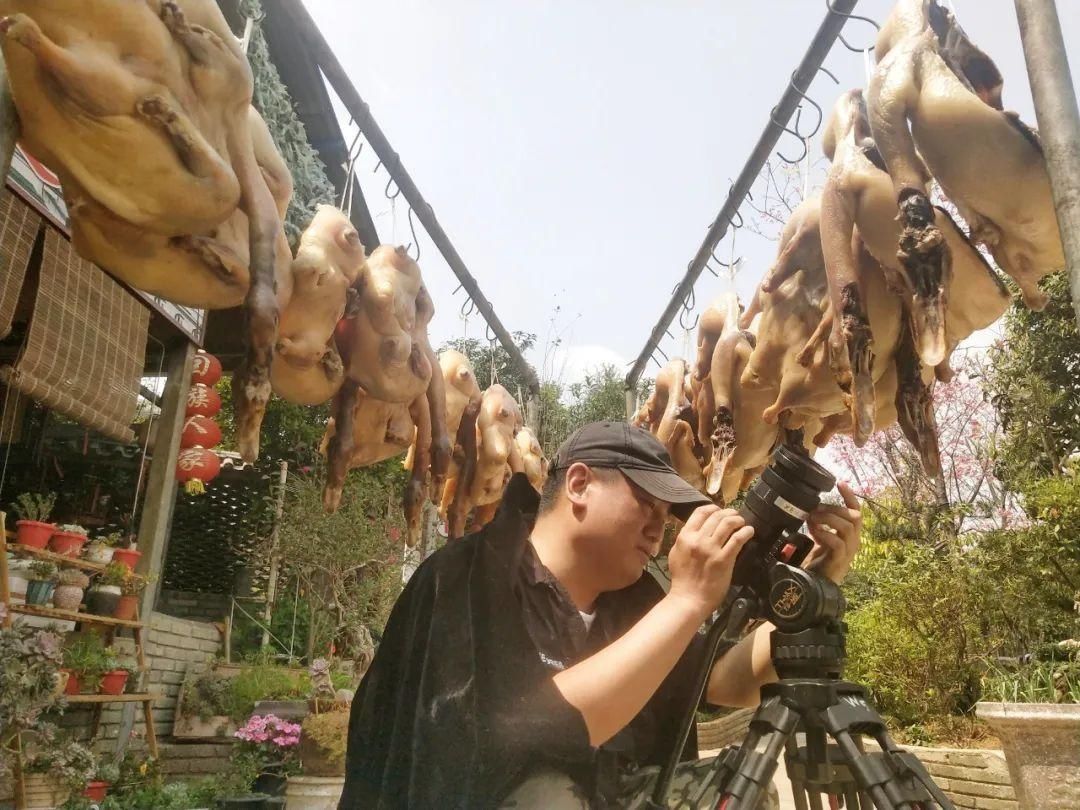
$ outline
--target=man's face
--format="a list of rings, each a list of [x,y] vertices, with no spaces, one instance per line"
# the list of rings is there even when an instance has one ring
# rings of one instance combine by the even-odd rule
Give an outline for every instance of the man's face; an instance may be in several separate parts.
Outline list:
[[[651,557],[655,557],[660,551],[670,505],[651,496],[616,470],[595,471],[587,489],[583,519],[583,547],[579,550],[589,558],[605,590],[617,590],[635,583]]]

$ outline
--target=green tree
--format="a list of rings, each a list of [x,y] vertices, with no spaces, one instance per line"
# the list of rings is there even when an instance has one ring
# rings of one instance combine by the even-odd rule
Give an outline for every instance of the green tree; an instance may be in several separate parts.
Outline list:
[[[1080,448],[1080,340],[1065,273],[1058,273],[1043,281],[1043,288],[1049,297],[1049,303],[1042,312],[1030,311],[1017,301],[1005,316],[1003,338],[990,353],[990,371],[987,375],[987,389],[1000,417],[1005,435],[998,449],[998,476],[1017,491],[1023,491],[1026,480],[1032,476],[1060,474],[1064,460]]]

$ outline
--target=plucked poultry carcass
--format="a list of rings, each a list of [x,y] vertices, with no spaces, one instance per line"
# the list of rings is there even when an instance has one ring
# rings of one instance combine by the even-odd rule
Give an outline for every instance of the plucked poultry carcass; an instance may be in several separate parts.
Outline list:
[[[458,456],[464,463],[456,464],[444,491],[441,505],[451,539],[463,535],[467,516],[472,515],[471,528],[475,531],[487,524],[493,517],[512,474],[526,471],[515,437],[523,427],[521,407],[503,386],[495,383],[483,393],[472,437],[465,436],[471,409],[466,409],[458,434],[460,439]],[[466,465],[475,457],[475,465],[470,474]]]
[[[248,352],[233,384],[239,449],[247,461],[257,457],[259,425],[270,394],[269,371],[280,303],[274,285],[288,287],[288,255],[281,255],[284,240],[280,211],[260,164],[251,118],[252,76],[244,55],[215,2],[208,0],[134,2],[113,0],[73,3],[60,0],[0,0],[0,40],[26,146],[60,177],[71,214],[75,246],[88,259],[105,266],[138,287],[168,287],[168,270],[154,269],[156,260],[182,270],[195,263],[195,277],[177,296],[187,304],[197,299],[184,292],[203,285],[211,293],[224,289],[232,299],[217,306],[232,306],[241,287],[248,320]],[[245,260],[215,246],[229,243],[244,225],[232,215],[239,209],[246,216],[247,284],[232,283]],[[271,177],[277,170],[272,156],[263,160]],[[141,277],[132,253],[149,268]],[[108,249],[110,242],[130,245],[121,251]]]
[[[888,290],[900,300],[920,359],[935,368],[940,379],[949,377],[948,357],[961,339],[997,320],[1009,304],[1007,289],[944,209],[934,209],[935,224],[945,249],[939,277],[912,274],[897,255],[896,247],[901,238],[901,225],[897,222],[893,186],[871,136],[862,91],[853,89],[838,99],[825,130],[823,149],[832,163],[821,198],[821,239],[830,292],[831,349],[834,368],[852,397],[856,440],[860,445],[874,428],[876,409],[874,390],[877,377],[873,370],[876,354],[886,366],[897,339],[897,327],[891,311],[884,323],[887,334],[872,329],[867,315],[869,298],[886,293],[879,288],[878,267],[883,271]],[[857,251],[851,241],[855,232],[878,266],[860,269]]]
[[[334,340],[335,328],[346,313],[347,301],[357,301],[358,294],[353,286],[362,271],[366,257],[358,233],[344,213],[331,205],[320,205],[312,221],[301,237],[296,256],[291,266],[293,292],[287,306],[282,310],[271,373],[271,382],[276,394],[295,404],[316,405],[328,401],[337,391],[343,380],[344,368]]]
[[[880,61],[870,83],[867,97],[871,130],[892,179],[904,227],[901,252],[914,277],[923,272],[940,249],[941,235],[933,225],[933,210],[926,191],[932,176],[971,227],[973,240],[986,245],[1001,268],[1018,282],[1027,306],[1041,310],[1047,299],[1037,286],[1040,279],[1064,266],[1064,256],[1042,148],[1037,134],[1012,113],[1001,110],[1001,77],[992,61],[969,41],[951,13],[932,0],[899,0],[878,38],[875,52]]]
[[[530,483],[537,492],[541,492],[548,475],[549,463],[544,453],[537,437],[529,427],[521,427],[515,437],[518,453],[521,459],[524,472]]]
[[[336,343],[344,365],[344,378],[332,402],[332,412],[337,428],[327,447],[328,471],[327,492],[340,491],[352,452],[352,415],[362,394],[386,403],[407,405],[420,436],[430,435],[430,441],[417,441],[416,461],[406,500],[407,509],[414,502],[423,486],[416,478],[430,472],[435,482],[441,482],[449,465],[450,448],[446,430],[446,406],[443,376],[432,371],[438,366],[426,330],[434,314],[434,305],[421,278],[420,269],[403,248],[383,245],[372,250],[354,284],[358,294],[354,305],[336,332]],[[328,509],[334,504],[329,494],[325,500]]]
[[[407,404],[385,402],[361,393],[358,398],[350,422],[352,433],[349,456],[345,461],[340,476],[328,474],[328,480],[324,490],[324,507],[331,512],[336,510],[340,504],[345,472],[351,469],[369,466],[406,453],[414,441],[415,427]],[[320,447],[320,452],[325,456],[329,456],[329,447],[337,432],[337,422],[333,416],[328,422]]]
[[[705,485],[701,461],[695,451],[697,421],[692,413],[690,384],[687,375],[688,370],[686,361],[679,358],[672,358],[657,375],[654,389],[640,411],[640,415],[633,423],[646,428],[658,438],[668,451],[674,468],[688,483],[700,489]]]

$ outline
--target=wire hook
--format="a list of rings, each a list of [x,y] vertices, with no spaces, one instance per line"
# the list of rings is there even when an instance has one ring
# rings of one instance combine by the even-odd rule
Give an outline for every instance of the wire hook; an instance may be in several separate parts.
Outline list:
[[[830,13],[846,18],[845,25],[847,20],[856,20],[868,23],[873,26],[877,31],[881,31],[881,26],[874,20],[868,17],[840,11],[834,8],[831,0],[825,0],[827,8]],[[841,32],[838,37],[842,44],[850,51],[860,53],[866,51],[870,51],[874,49],[874,45],[867,47],[854,47],[846,40]]]
[[[776,154],[781,160],[790,165],[796,165],[800,163],[806,155],[808,150],[806,143],[801,133],[797,131],[800,122],[802,106],[800,105],[796,113],[795,131],[776,120],[776,106],[770,111],[770,120],[784,131],[798,139],[804,151],[796,158],[792,159],[787,157],[777,149]]]
[[[477,312],[476,305],[472,298],[467,295],[466,299],[461,308],[460,312],[463,319],[467,319]]]
[[[413,216],[413,210],[411,206],[407,208],[407,216],[409,228],[412,236],[413,241],[405,248],[407,253],[415,244],[416,254],[413,258],[414,262],[419,262],[421,251],[420,244],[418,240],[414,225]]]

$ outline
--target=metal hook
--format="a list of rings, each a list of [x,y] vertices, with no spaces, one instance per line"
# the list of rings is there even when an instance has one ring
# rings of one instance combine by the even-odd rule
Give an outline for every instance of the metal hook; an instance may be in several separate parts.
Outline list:
[[[491,328],[490,324],[485,324],[485,336],[489,343],[494,344],[497,340],[497,336],[493,332]]]
[[[700,319],[699,315],[695,314],[693,321],[688,325],[685,318],[690,314],[690,310],[684,307],[679,316],[679,325],[686,331],[691,331],[696,328]]]
[[[840,11],[834,8],[832,4],[832,0],[825,0],[829,12],[843,17],[847,20],[859,20],[871,24],[877,31],[881,31],[881,26],[874,20],[868,17]],[[848,50],[859,53],[867,51],[873,50],[874,46],[864,47],[862,48],[853,46],[846,40],[841,32],[838,37],[841,42]]]
[[[477,312],[476,305],[472,298],[467,296],[465,301],[460,309],[462,319],[467,319]]]
[[[419,262],[421,251],[420,245],[416,233],[413,220],[413,210],[410,206],[407,211],[407,217],[410,230],[413,240],[406,248],[407,253],[414,244],[416,249],[416,254],[413,258],[414,262]]]
[[[775,119],[776,110],[775,106],[770,113],[770,120],[785,132],[799,139],[804,151],[797,158],[793,159],[788,158],[781,152],[777,149],[776,154],[781,160],[790,165],[796,165],[800,163],[807,154],[808,150],[806,142],[801,134],[797,130],[801,115],[801,104],[796,113],[796,130],[792,130]]]
[[[395,201],[401,193],[400,189],[396,184],[392,176],[388,180],[388,181],[384,189],[384,195],[388,200]],[[389,191],[391,185],[395,185],[395,192],[391,195]]]
[[[823,66],[819,65],[818,70],[819,72],[823,72],[833,80],[835,84],[839,85],[840,83],[837,77],[828,69]]]
[[[797,71],[792,73],[790,85],[801,98],[809,103],[818,113],[819,118],[812,131],[808,134],[803,135],[799,130],[799,123],[797,117],[796,126],[796,130],[800,137],[806,139],[811,138],[819,131],[824,119],[824,114],[820,105],[796,86],[795,81]]]

